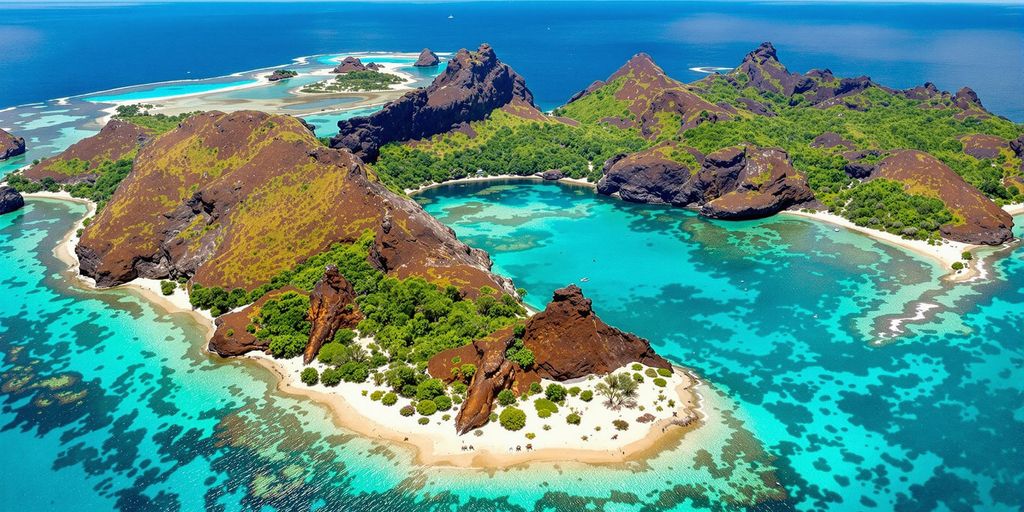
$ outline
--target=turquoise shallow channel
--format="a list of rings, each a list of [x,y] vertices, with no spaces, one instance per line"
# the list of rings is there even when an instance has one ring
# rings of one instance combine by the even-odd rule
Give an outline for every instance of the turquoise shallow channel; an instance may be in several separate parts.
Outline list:
[[[31,198],[24,210],[0,217],[0,279],[6,292],[0,320],[0,499],[8,510],[546,510],[852,510],[1013,509],[1020,502],[1021,344],[1016,328],[1024,318],[1024,262],[1020,250],[995,262],[991,282],[953,288],[936,284],[933,266],[859,236],[791,218],[732,224],[705,221],[685,211],[631,205],[599,197],[583,187],[516,183],[440,187],[417,198],[471,243],[491,251],[499,268],[528,290],[531,304],[542,305],[551,289],[577,279],[606,321],[649,337],[660,351],[706,376],[704,409],[708,423],[646,461],[609,466],[540,463],[498,471],[424,467],[402,446],[377,444],[334,424],[330,412],[312,402],[279,393],[272,373],[249,362],[214,358],[204,352],[202,330],[189,315],[167,313],[128,290],[89,291],[74,283],[52,251],[85,207]],[[874,348],[872,333],[907,302],[921,295],[941,306],[928,320],[907,326],[909,334]]]

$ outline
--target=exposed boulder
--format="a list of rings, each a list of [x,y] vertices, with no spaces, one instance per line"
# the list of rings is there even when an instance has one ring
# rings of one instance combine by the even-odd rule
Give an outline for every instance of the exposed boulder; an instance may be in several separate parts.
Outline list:
[[[941,200],[956,218],[954,222],[941,226],[940,231],[945,238],[970,244],[998,245],[1013,238],[1012,230],[1013,222],[1012,217],[979,191],[962,179],[958,174],[936,158],[924,152],[913,150],[902,150],[894,153],[882,161],[875,177],[898,181],[908,190],[918,194],[936,197]]]
[[[296,71],[283,69],[276,70],[267,77],[268,81],[274,82],[291,78],[297,76],[298,73]]]
[[[746,109],[755,114],[768,117],[772,117],[777,115],[775,111],[771,107],[752,99],[743,97],[737,99],[737,102],[743,105]]]
[[[1,129],[0,130],[0,160],[5,160],[18,155],[24,154],[26,150],[26,144],[24,138],[15,136]]]
[[[476,362],[477,370],[468,387],[465,399],[456,417],[456,431],[460,435],[487,423],[498,393],[502,390],[512,387],[519,366],[504,356],[513,339],[508,328],[485,340],[472,342],[468,347],[471,354],[467,360]]]
[[[671,159],[666,155],[665,146],[657,146],[650,149],[611,160],[605,166],[602,178],[598,182],[597,189],[599,193],[607,195],[617,194],[621,199],[632,202],[649,203],[663,203],[677,205],[685,205],[693,201],[688,185],[692,176],[697,170]],[[698,153],[694,156],[699,159],[703,157]]]
[[[545,180],[552,181],[556,181],[565,178],[565,174],[559,169],[552,169],[541,172],[541,177]]]
[[[324,275],[316,284],[310,296],[310,307],[308,318],[311,324],[310,336],[303,354],[304,365],[312,362],[325,342],[331,340],[339,329],[355,327],[361,318],[355,304],[355,292],[351,285],[340,273],[337,266],[332,264],[326,267]]]
[[[0,186],[0,215],[12,212],[22,208],[25,204],[24,199],[20,193],[12,187],[6,186]]]
[[[990,159],[998,157],[1002,149],[1009,148],[1008,141],[998,136],[982,134],[973,134],[963,136],[960,140],[963,145],[964,153],[978,159]]]
[[[874,150],[867,150],[863,151],[847,151],[842,154],[847,161],[844,165],[844,172],[849,176],[856,179],[865,179],[871,176],[877,169],[877,164],[866,158],[871,157],[875,157],[879,156],[879,152]]]
[[[343,59],[331,72],[341,74],[355,71],[363,71],[367,69],[366,67],[359,58],[348,56]]]
[[[832,132],[825,132],[818,136],[811,142],[810,146],[816,148],[833,148],[839,146],[848,149],[854,149],[853,143],[842,138],[839,134]]]
[[[488,44],[482,44],[475,53],[462,49],[450,60],[446,69],[428,87],[407,93],[370,116],[357,117],[339,122],[340,133],[331,140],[331,147],[348,149],[365,161],[375,161],[381,146],[390,142],[420,139],[450,131],[466,123],[483,119],[494,110],[517,100],[533,106],[533,95],[526,86],[525,80],[507,65],[501,62]]]
[[[813,194],[808,185],[805,176],[793,168],[785,151],[774,148],[751,148],[740,149],[730,148],[708,155],[694,180],[693,187],[700,193],[704,203],[700,206],[699,213],[704,216],[722,219],[748,219],[768,216],[790,207],[813,199]]]
[[[1022,135],[1017,138],[1009,141],[1009,147],[1014,153],[1017,158],[1021,160],[1020,169],[1023,174],[1024,172],[1024,135]]]
[[[435,53],[428,48],[424,48],[419,55],[419,56],[413,66],[418,67],[428,67],[437,66],[440,62],[440,60],[436,53]]]

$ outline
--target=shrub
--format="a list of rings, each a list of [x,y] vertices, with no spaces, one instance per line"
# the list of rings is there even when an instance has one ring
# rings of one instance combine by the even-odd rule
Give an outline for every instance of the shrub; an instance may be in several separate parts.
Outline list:
[[[161,281],[160,285],[161,291],[164,296],[169,296],[174,292],[176,288],[176,284],[172,281]]]
[[[643,369],[643,365],[639,363],[633,363],[631,367],[633,371],[640,371]]]
[[[451,415],[449,414],[445,414],[442,416],[442,420],[444,421],[448,421],[451,419]]]
[[[445,395],[441,395],[434,399],[434,403],[436,404],[437,410],[442,411],[449,411],[452,407],[452,399]]]
[[[439,379],[431,378],[423,381],[416,386],[416,398],[419,400],[431,400],[445,393],[445,383]]]
[[[316,385],[319,381],[319,374],[316,368],[308,367],[303,369],[300,375],[301,381],[307,385],[311,386]]]
[[[617,430],[623,431],[628,430],[629,426],[628,422],[618,419],[620,420],[615,420],[612,422],[614,426]]]
[[[963,263],[959,261],[952,263],[952,269],[958,271],[963,269],[964,267]]]
[[[411,416],[416,412],[413,406],[411,405],[405,405],[407,406],[403,406],[400,410],[400,414],[405,417],[407,417]]]
[[[371,393],[370,397],[372,401],[381,401],[385,393],[381,390],[376,390],[372,393]]]
[[[582,389],[577,386],[572,387],[568,389],[568,394],[571,396],[575,397],[579,395]]]
[[[660,376],[666,377],[670,377],[673,373],[671,369],[663,368],[659,368],[658,367],[657,372]]]
[[[498,403],[502,406],[508,406],[513,404],[516,400],[515,394],[511,390],[507,389],[504,389],[498,393],[497,398]]]
[[[656,386],[661,387],[666,387],[668,382],[664,379],[659,377],[654,379],[653,382]]]
[[[657,373],[654,368],[649,368],[644,371],[646,376],[653,378],[657,376]]]
[[[337,386],[342,380],[342,376],[341,371],[335,368],[328,368],[323,371],[320,377],[321,381],[325,386],[332,387]]]
[[[533,432],[529,433],[526,433],[525,436],[528,440],[532,440],[536,438],[536,437],[535,433],[531,433]]]
[[[356,336],[356,332],[350,329],[339,329],[335,334],[333,338],[333,343],[338,343],[344,345],[348,345],[355,340]]]
[[[514,407],[507,407],[500,413],[500,424],[506,429],[512,431],[517,431],[523,428],[526,422],[526,414],[521,410]]]
[[[425,425],[429,423],[429,418],[425,416],[423,416],[418,419],[418,423],[421,425]]]
[[[453,393],[460,394],[465,394],[468,388],[466,384],[461,382],[456,382],[451,384],[451,388]]]
[[[429,416],[435,413],[438,409],[436,403],[432,400],[422,400],[417,403],[416,408],[417,412],[424,416]]]
[[[549,418],[552,414],[553,413],[549,410],[544,409],[546,410],[539,410],[538,413],[538,417],[544,419]]]
[[[530,384],[529,391],[532,395],[533,394],[539,393],[543,391],[543,389],[539,382],[534,382]]]
[[[971,252],[967,251],[966,251],[962,253],[962,259],[965,260],[972,260],[973,256]]]
[[[398,397],[396,393],[392,392],[388,392],[383,395],[381,399],[381,403],[386,406],[391,406],[397,403]]]
[[[538,413],[542,413],[546,412],[549,414],[546,416],[541,417],[546,417],[558,412],[559,408],[554,402],[548,399],[544,398],[539,398],[534,401],[534,406]]]
[[[593,392],[590,390],[585,390],[580,393],[580,399],[585,402],[590,402],[593,398]]]
[[[552,383],[546,388],[545,392],[545,396],[550,400],[554,402],[563,402],[567,394],[567,390],[562,386],[558,384]]]
[[[235,333],[234,329],[232,328],[228,328],[226,332],[226,336],[229,337],[233,337]]]
[[[634,373],[633,376],[634,380],[638,383],[643,383],[644,381],[644,377],[642,374],[638,373]]]
[[[570,424],[575,425],[579,425],[581,422],[581,418],[579,414],[575,413],[570,413],[566,418],[567,423]]]
[[[366,381],[369,375],[369,369],[367,364],[353,361],[349,361],[337,369],[340,373],[342,380],[349,382],[361,383]]]
[[[279,358],[292,358],[302,354],[308,340],[308,335],[290,334],[278,335],[270,336],[269,348],[273,356]]]
[[[498,421],[499,417],[497,413],[491,413],[488,418],[489,423],[490,422],[493,422]]]

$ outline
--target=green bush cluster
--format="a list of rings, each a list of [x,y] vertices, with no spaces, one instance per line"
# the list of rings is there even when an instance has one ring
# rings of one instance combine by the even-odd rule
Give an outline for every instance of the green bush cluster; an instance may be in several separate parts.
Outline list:
[[[499,419],[501,426],[510,431],[517,431],[522,429],[526,423],[526,414],[521,410],[514,407],[506,407],[500,414]]]
[[[319,382],[320,376],[316,368],[308,367],[303,369],[300,375],[300,378],[303,383],[310,386],[316,385]]]

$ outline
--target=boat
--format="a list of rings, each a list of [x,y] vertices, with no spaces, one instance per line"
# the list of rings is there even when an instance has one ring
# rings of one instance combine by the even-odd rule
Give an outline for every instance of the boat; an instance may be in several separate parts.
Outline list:
[[[589,280],[589,278],[588,277],[584,277],[580,279],[580,282],[588,282]]]
[[[450,15],[449,14],[448,19],[454,19],[454,15]]]

